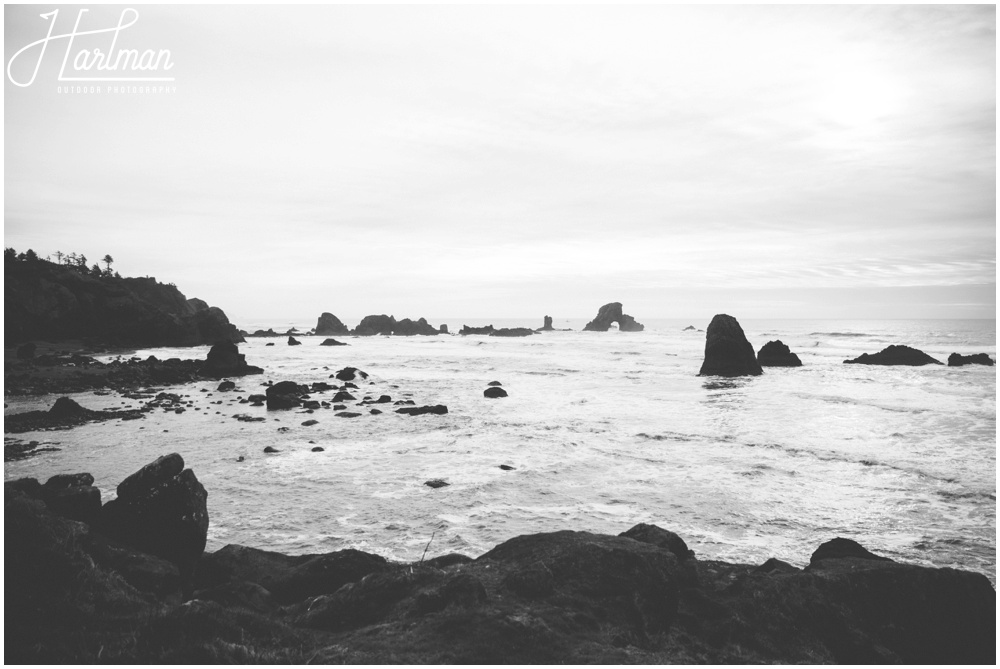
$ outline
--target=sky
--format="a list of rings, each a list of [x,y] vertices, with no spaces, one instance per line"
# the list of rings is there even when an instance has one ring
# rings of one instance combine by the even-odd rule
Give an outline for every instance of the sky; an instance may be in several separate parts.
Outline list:
[[[991,318],[996,316],[996,9],[993,5],[797,6],[172,6],[134,5],[134,18],[120,6],[4,6],[4,239],[14,249],[112,256],[121,275],[152,276],[223,309],[234,322],[333,313],[350,325],[373,312],[412,318],[591,318],[603,303],[618,301],[634,317],[709,319],[717,312],[745,318]],[[170,51],[158,70],[86,70],[95,48],[109,55],[124,49]],[[67,82],[59,77],[171,77],[171,82]],[[121,92],[131,85],[161,89],[156,93]],[[78,31],[105,30],[68,39],[79,18]],[[21,51],[50,33],[57,38]]]

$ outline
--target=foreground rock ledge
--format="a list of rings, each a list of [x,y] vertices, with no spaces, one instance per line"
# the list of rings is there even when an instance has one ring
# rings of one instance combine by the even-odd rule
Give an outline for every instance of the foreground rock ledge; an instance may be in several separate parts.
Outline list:
[[[91,499],[93,478],[85,474],[53,477],[44,486],[29,478],[5,483],[6,663],[393,663],[547,663],[908,663],[992,664],[995,659],[995,592],[985,575],[902,564],[872,553],[851,539],[837,538],[819,545],[804,570],[774,558],[759,566],[699,560],[678,535],[651,524],[638,525],[618,536],[564,530],[512,538],[476,559],[453,553],[402,565],[355,549],[295,556],[234,545],[200,556],[193,579],[185,567],[202,534],[203,491],[190,487],[164,505],[148,493],[195,477],[173,453],[122,482],[118,495],[162,506],[145,514],[144,536],[133,537],[123,526],[112,540],[98,526],[60,516],[66,491],[78,488]],[[162,525],[186,521],[191,501],[197,517],[181,553],[151,546],[159,555],[144,552],[143,542]]]

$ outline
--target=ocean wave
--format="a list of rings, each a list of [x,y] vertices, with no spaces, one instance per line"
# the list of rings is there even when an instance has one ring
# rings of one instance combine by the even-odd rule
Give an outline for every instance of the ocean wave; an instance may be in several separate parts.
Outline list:
[[[877,335],[866,333],[838,332],[813,332],[807,336],[835,337],[846,338],[854,337],[861,338],[869,338],[874,337]]]

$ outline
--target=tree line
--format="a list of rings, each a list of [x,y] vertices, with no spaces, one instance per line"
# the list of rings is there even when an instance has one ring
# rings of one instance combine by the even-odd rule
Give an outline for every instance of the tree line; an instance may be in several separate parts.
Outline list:
[[[74,269],[84,275],[99,278],[122,278],[117,271],[112,271],[112,264],[116,261],[109,253],[98,261],[106,265],[103,270],[97,262],[88,268],[88,258],[82,254],[57,251],[45,257],[44,261],[53,262],[52,257],[56,257],[54,263]],[[6,247],[4,253],[4,262],[38,262],[42,260],[32,248],[19,254],[13,247]]]

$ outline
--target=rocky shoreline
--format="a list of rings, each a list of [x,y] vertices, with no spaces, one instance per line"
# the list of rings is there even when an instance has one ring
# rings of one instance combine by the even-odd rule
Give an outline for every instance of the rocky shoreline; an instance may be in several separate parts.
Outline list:
[[[985,575],[904,564],[873,554],[851,539],[837,538],[820,543],[803,570],[775,558],[757,566],[698,559],[678,535],[654,525],[638,525],[616,536],[568,530],[510,538],[481,556],[432,555],[412,563],[396,563],[356,549],[294,556],[237,545],[203,553],[209,524],[206,491],[178,454],[169,454],[123,480],[115,499],[102,505],[90,474],[59,475],[42,484],[29,478],[5,483],[6,661],[13,663],[512,663],[921,663],[992,664],[995,660],[995,592]]]

